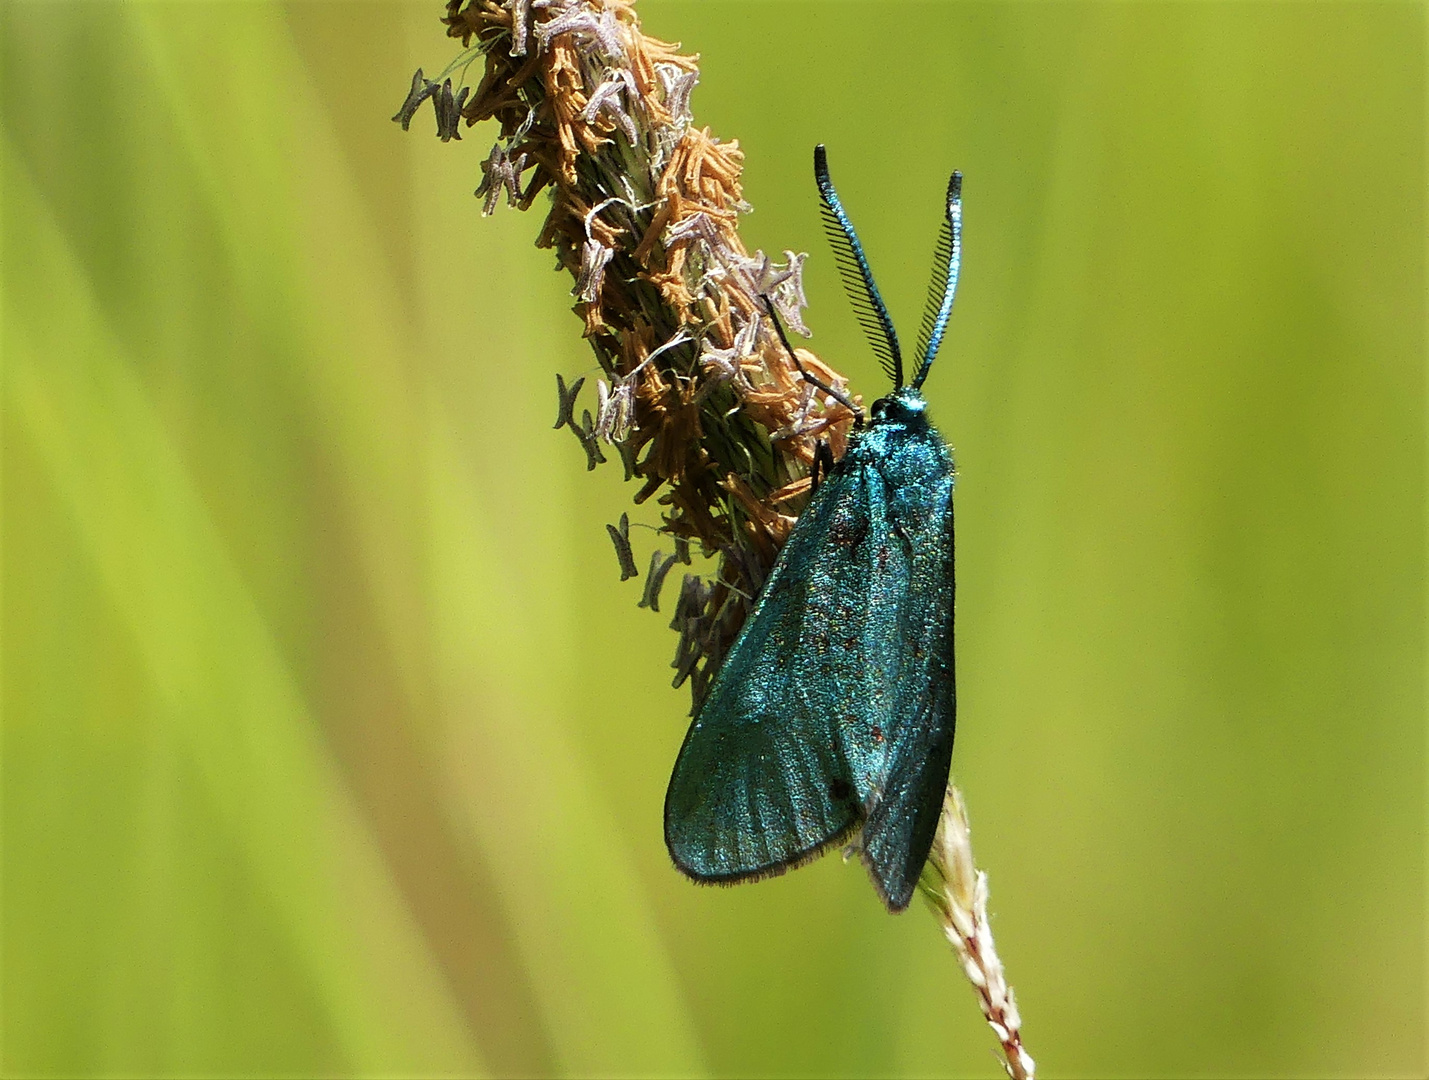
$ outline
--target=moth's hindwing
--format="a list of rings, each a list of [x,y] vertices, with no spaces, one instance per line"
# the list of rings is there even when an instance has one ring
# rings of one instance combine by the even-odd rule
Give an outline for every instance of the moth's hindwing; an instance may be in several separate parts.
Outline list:
[[[732,881],[774,874],[811,857],[865,822],[863,856],[882,897],[895,911],[906,907],[932,840],[950,760],[953,727],[951,465],[940,439],[919,415],[913,431],[901,423],[877,423],[854,441],[800,518],[687,736],[672,777],[665,806],[666,843],[677,866],[698,881]]]

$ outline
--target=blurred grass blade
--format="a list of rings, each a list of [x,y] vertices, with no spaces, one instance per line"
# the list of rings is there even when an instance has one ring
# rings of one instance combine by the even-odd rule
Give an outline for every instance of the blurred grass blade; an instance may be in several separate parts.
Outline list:
[[[31,182],[7,151],[6,196],[10,204],[8,248],[25,254],[27,274],[8,276],[4,294],[7,347],[5,382],[10,438],[22,438],[47,469],[116,612],[128,628],[162,708],[165,733],[187,754],[226,830],[237,842],[256,887],[284,914],[284,928],[326,1007],[333,1033],[353,1072],[475,1071],[479,1060],[439,974],[324,747],[290,674],[145,391],[86,294],[84,269],[76,265]]]

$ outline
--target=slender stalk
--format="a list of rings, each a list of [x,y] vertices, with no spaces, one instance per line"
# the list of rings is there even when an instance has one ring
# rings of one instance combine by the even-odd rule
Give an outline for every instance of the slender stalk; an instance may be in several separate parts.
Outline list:
[[[962,793],[951,783],[947,790],[938,832],[919,886],[941,921],[945,934],[976,993],[983,1015],[999,1040],[1004,1066],[1012,1080],[1035,1080],[1035,1063],[1021,1042],[1021,1020],[1013,991],[996,950],[987,911],[988,893],[988,874],[975,868],[970,841],[970,828]]]

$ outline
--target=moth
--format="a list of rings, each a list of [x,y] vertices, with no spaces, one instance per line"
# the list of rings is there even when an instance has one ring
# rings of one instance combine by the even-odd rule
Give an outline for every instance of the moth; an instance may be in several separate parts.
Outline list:
[[[829,177],[825,147],[815,148],[815,173],[825,225],[850,299],[895,389],[874,403],[866,420],[853,404],[802,368],[773,310],[768,315],[804,377],[854,410],[856,423],[847,450],[824,478],[792,530],[751,612],[686,735],[669,784],[664,811],[665,840],[678,870],[700,883],[733,883],[782,873],[853,837],[880,898],[894,913],[907,908],[934,839],[949,773],[955,728],[953,459],[930,421],[921,389],[944,336],[955,296],[961,255],[961,173],[950,178],[914,377],[906,385],[898,339],[857,235]]]

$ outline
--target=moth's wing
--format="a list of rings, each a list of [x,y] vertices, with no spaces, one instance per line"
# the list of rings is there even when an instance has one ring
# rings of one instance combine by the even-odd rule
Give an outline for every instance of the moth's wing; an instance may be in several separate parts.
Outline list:
[[[870,776],[881,786],[886,752],[878,721],[868,714],[874,689],[866,652],[894,629],[894,614],[871,598],[889,593],[875,556],[886,510],[882,478],[861,465],[856,443],[817,493],[791,533],[742,632],[729,653],[687,735],[674,769],[665,804],[665,841],[678,868],[699,881],[731,881],[777,873],[808,859],[849,834],[865,814]]]
[[[953,628],[954,614],[954,547],[951,462],[937,432],[931,432],[917,483],[892,474],[888,482],[894,493],[890,514],[909,554],[908,585],[898,612],[898,655],[889,659],[896,673],[889,683],[888,757],[885,784],[863,827],[863,860],[889,909],[900,912],[909,904],[934,839],[949,775],[956,716]]]

